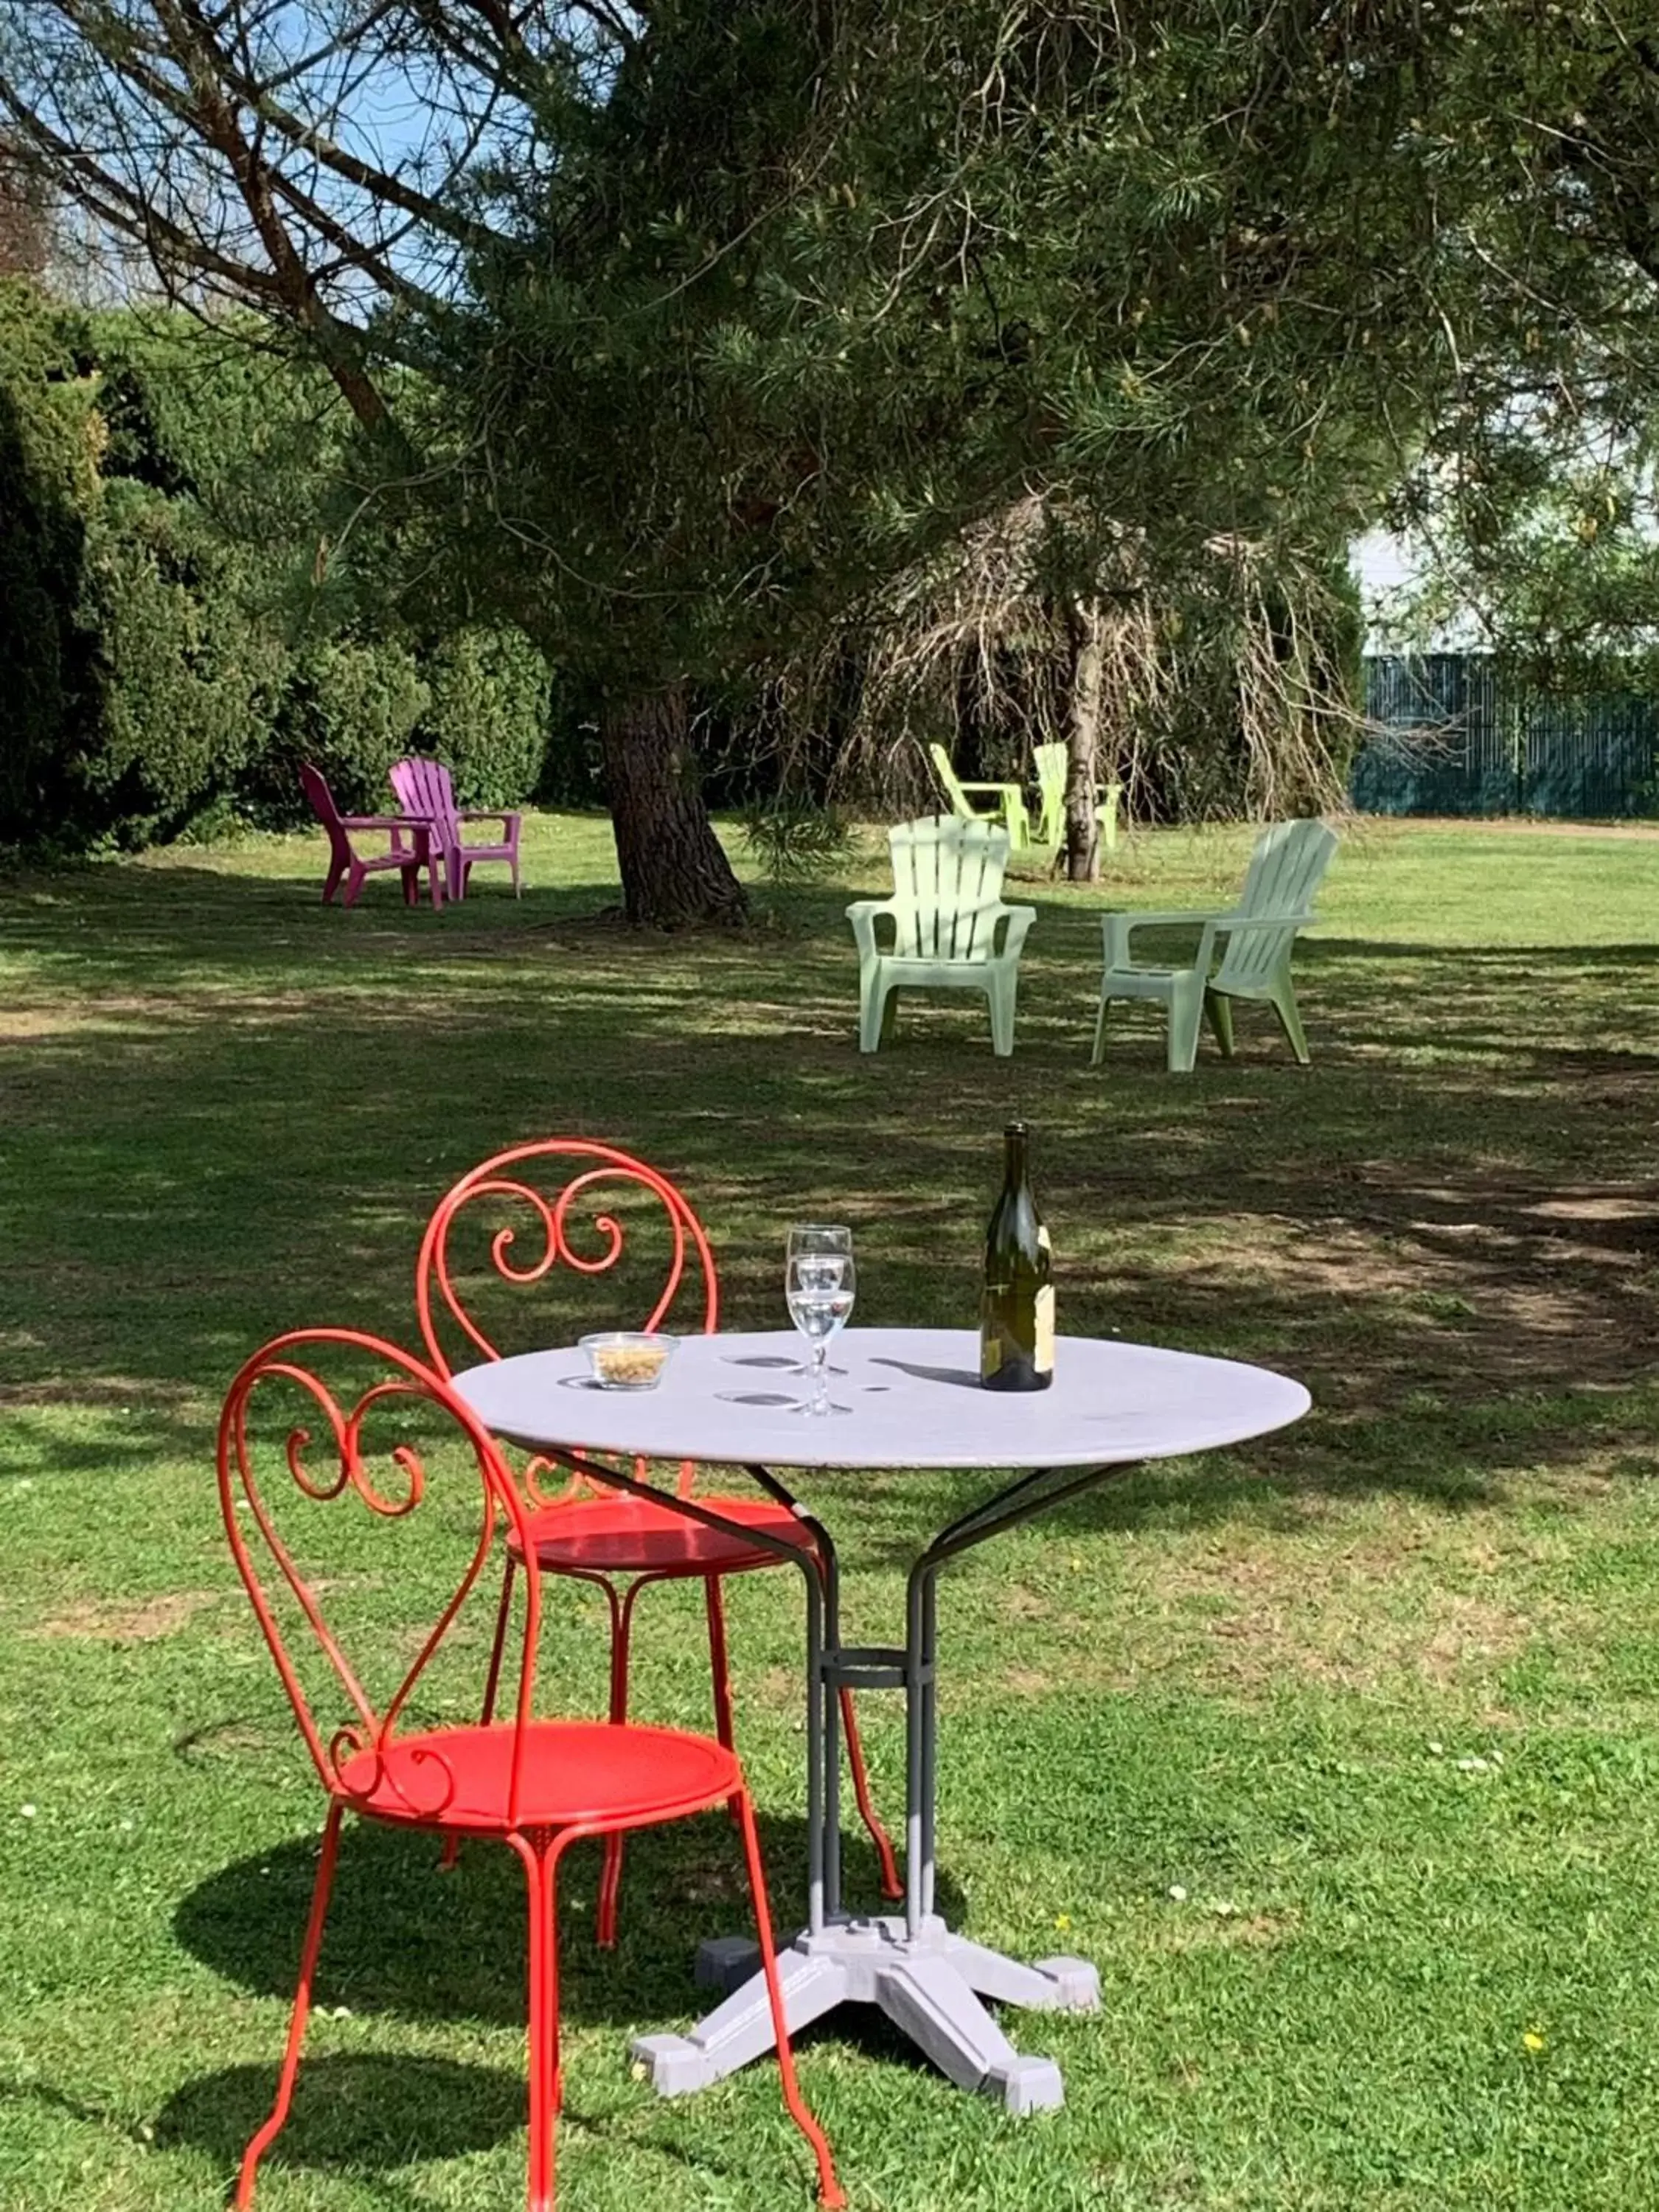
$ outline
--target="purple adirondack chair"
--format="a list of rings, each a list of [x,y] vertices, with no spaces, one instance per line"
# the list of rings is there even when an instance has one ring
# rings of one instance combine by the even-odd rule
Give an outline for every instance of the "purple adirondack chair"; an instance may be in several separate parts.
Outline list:
[[[465,896],[471,867],[479,860],[503,861],[511,868],[515,896],[520,894],[519,848],[522,816],[511,810],[457,810],[450,771],[437,760],[410,757],[395,764],[389,773],[392,788],[406,816],[431,823],[434,848],[441,848],[445,855],[447,896],[457,901]],[[503,834],[500,842],[464,842],[462,824],[480,821],[500,821]]]
[[[347,879],[343,905],[349,908],[355,902],[368,874],[395,869],[401,872],[405,904],[414,904],[418,901],[420,869],[427,868],[434,908],[441,906],[443,896],[439,861],[441,842],[426,823],[411,821],[405,816],[342,816],[322,774],[307,763],[300,770],[301,784],[310,805],[328,832],[331,855],[323,891],[323,902],[329,904],[343,876]],[[353,832],[374,831],[389,833],[390,850],[384,854],[360,854],[353,845]]]

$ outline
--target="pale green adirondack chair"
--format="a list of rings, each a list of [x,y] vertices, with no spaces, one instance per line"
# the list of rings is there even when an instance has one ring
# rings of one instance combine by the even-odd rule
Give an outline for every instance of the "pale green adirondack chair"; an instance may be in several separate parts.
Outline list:
[[[945,746],[934,742],[928,750],[944,794],[956,818],[967,822],[1002,820],[1013,849],[1023,848],[1030,842],[1030,823],[1023,793],[1018,783],[963,782],[957,776]],[[990,804],[975,805],[975,798]]]
[[[1091,1060],[1097,1065],[1103,1056],[1108,1004],[1115,998],[1163,1001],[1168,1012],[1168,1066],[1170,1072],[1191,1072],[1194,1063],[1200,1020],[1206,1013],[1224,1055],[1233,1052],[1232,1000],[1263,1000],[1273,1006],[1298,1062],[1309,1063],[1306,1039],[1291,981],[1291,954],[1297,930],[1313,921],[1312,901],[1338,844],[1336,835],[1318,820],[1297,820],[1270,827],[1257,842],[1238,903],[1228,912],[1119,914],[1103,916],[1104,969]],[[1200,932],[1196,955],[1189,967],[1137,966],[1130,942],[1139,931],[1195,925]]]
[[[890,1034],[901,988],[969,989],[982,992],[988,1000],[994,1053],[1007,1057],[1012,1051],[1018,959],[1036,908],[1003,904],[1000,895],[1009,846],[1007,831],[992,823],[940,815],[897,825],[888,833],[896,889],[889,900],[856,902],[847,908],[860,958],[860,1049],[871,1054]]]
[[[1067,771],[1067,747],[1061,742],[1036,745],[1034,753],[1040,796],[1040,812],[1033,841],[1039,846],[1060,846],[1064,837],[1065,797]],[[1095,809],[1103,843],[1109,852],[1116,849],[1122,785],[1114,780],[1106,785],[1104,799]]]

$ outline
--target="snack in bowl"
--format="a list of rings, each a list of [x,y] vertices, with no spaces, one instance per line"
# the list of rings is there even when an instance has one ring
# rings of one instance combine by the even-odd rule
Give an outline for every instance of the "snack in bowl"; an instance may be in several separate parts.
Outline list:
[[[673,1348],[672,1338],[647,1333],[607,1332],[582,1337],[579,1346],[586,1353],[593,1381],[601,1388],[618,1389],[646,1389],[656,1387]]]

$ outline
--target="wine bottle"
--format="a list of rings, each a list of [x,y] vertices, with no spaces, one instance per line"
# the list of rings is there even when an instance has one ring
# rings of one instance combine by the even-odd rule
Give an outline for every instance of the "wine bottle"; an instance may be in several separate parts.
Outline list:
[[[1005,1133],[1005,1180],[988,1228],[981,1315],[981,1380],[987,1389],[1030,1392],[1050,1387],[1054,1364],[1054,1297],[1049,1238],[1037,1214],[1027,1174],[1028,1130],[1024,1122],[1009,1123]]]

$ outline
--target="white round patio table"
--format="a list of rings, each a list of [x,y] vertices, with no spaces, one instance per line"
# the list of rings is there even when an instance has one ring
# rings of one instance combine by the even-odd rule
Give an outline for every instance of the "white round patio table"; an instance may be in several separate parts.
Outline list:
[[[1060,2104],[1064,2087],[1054,2061],[1016,2052],[982,2000],[1052,2010],[1097,2008],[1098,1974],[1088,1961],[1064,1956],[1024,1966],[951,1931],[934,1909],[936,1583],[941,1568],[961,1552],[1143,1462],[1234,1444],[1296,1421],[1311,1403],[1300,1382],[1250,1364],[1117,1341],[1060,1338],[1052,1388],[1040,1394],[996,1394],[980,1387],[976,1332],[855,1328],[833,1345],[830,1399],[846,1413],[808,1415],[800,1340],[792,1333],[731,1334],[682,1338],[655,1389],[635,1393],[599,1389],[574,1346],[508,1358],[458,1373],[453,1386],[495,1433],[555,1457],[574,1451],[741,1468],[811,1528],[816,1544],[772,1547],[803,1571],[807,1590],[808,1922],[778,1960],[791,2033],[846,2000],[874,2002],[958,2085],[990,2093],[1019,2112]],[[837,1557],[821,1513],[861,1470],[1000,1470],[921,1551],[909,1571],[903,1644],[849,1647],[840,1641]],[[907,1700],[906,1899],[903,1915],[850,1916],[841,1906],[837,1689],[902,1687]],[[661,2094],[682,2094],[718,2079],[772,2046],[769,2010],[750,1943],[722,1938],[701,1947],[698,1979],[731,1992],[688,2036],[647,2035],[635,2045]],[[585,1459],[584,1471],[757,1544],[753,1526],[721,1520],[716,1499],[679,1498]],[[823,1470],[809,1511],[773,1470]]]

